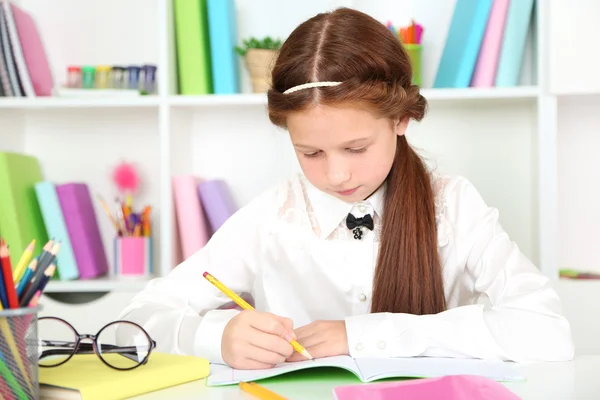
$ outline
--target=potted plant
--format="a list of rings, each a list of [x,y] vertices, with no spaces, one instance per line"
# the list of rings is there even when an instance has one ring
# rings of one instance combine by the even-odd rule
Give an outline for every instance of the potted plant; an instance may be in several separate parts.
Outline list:
[[[251,78],[254,93],[264,93],[270,88],[270,77],[272,66],[276,52],[281,48],[281,40],[272,38],[268,36],[262,39],[251,37],[243,41],[243,46],[236,46],[235,49],[240,56],[244,57],[245,63]]]

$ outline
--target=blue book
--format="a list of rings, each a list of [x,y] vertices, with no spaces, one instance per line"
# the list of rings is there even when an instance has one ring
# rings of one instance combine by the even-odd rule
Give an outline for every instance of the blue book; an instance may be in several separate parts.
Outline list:
[[[71,243],[56,190],[55,184],[49,181],[43,181],[35,184],[35,191],[45,225],[49,236],[60,242],[60,249],[56,257],[56,261],[58,273],[60,280],[71,280],[79,278],[79,274]]]
[[[495,82],[495,86],[500,87],[509,87],[518,86],[520,75],[526,40],[531,18],[534,0],[514,0],[510,3],[507,17]]]
[[[492,6],[494,0],[457,0],[448,32],[444,48],[433,86],[435,88],[465,88],[469,87]]]
[[[208,0],[207,3],[211,61],[212,68],[213,94],[234,94],[240,92],[239,75],[239,57],[235,51],[235,47],[237,43],[237,22],[235,4],[235,0]]]

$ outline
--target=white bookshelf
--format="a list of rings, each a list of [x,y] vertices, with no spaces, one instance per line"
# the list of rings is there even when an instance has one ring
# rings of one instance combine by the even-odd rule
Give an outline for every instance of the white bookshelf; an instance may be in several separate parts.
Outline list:
[[[170,0],[107,0],[101,3],[77,0],[22,0],[15,1],[34,14],[43,35],[56,80],[62,82],[68,64],[132,64],[153,63],[158,66],[158,93],[152,97],[0,99],[1,150],[24,151],[39,158],[46,178],[58,182],[81,180],[88,183],[92,191],[110,199],[115,193],[108,177],[111,168],[123,159],[139,164],[146,185],[139,201],[154,207],[155,270],[158,276],[166,275],[174,265],[176,249],[171,184],[171,176],[189,172],[208,178],[223,178],[229,183],[238,206],[242,206],[265,189],[299,169],[284,132],[271,126],[266,115],[266,95],[251,93],[247,72],[240,61],[243,94],[224,96],[179,96],[176,91],[175,52]],[[464,175],[471,179],[488,203],[499,208],[503,226],[526,254],[552,279],[558,279],[557,127],[558,111],[556,95],[550,92],[548,65],[549,9],[550,0],[538,0],[534,30],[528,41],[520,86],[512,88],[468,89],[431,89],[455,0],[409,0],[402,2],[383,0],[309,0],[287,3],[283,14],[279,0],[237,0],[240,37],[270,35],[284,38],[298,23],[316,13],[338,5],[353,6],[385,22],[391,18],[395,25],[407,24],[412,16],[425,25],[423,93],[429,102],[429,115],[420,123],[410,125],[408,133],[409,141],[437,163],[439,171]],[[148,281],[109,277],[92,281],[50,282],[47,293],[138,292]],[[97,214],[107,254],[111,263],[113,230],[99,207]]]

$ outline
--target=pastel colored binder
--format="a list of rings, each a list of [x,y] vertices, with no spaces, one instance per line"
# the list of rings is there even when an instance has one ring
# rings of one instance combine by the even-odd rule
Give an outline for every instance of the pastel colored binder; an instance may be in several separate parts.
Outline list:
[[[519,400],[520,398],[501,383],[486,377],[466,375],[456,375],[433,378],[415,379],[397,382],[389,382],[364,385],[359,384],[340,386],[333,389],[333,399],[338,400],[362,400],[366,399],[389,400],[407,399],[416,400],[442,399],[447,400]]]
[[[205,246],[210,237],[210,230],[197,190],[197,186],[200,181],[195,177],[191,175],[174,176],[172,180],[173,187],[175,211],[183,258],[186,259]]]
[[[174,12],[179,93],[183,95],[199,95],[212,93],[211,68],[206,0],[173,0]]]
[[[228,186],[223,180],[209,180],[201,183],[198,186],[198,192],[201,200],[213,233],[217,231],[225,222],[230,217],[237,211],[237,207],[235,204]]]
[[[78,267],[76,262],[67,228],[64,219],[55,184],[50,181],[45,181],[35,184],[35,191],[45,225],[48,235],[56,241],[60,241],[60,250],[56,257],[58,273],[60,280],[73,280],[79,277]]]
[[[48,239],[47,234],[34,187],[36,183],[43,180],[41,169],[38,161],[35,157],[17,153],[5,152],[0,152],[0,231],[10,247],[11,264],[16,266],[22,253],[32,240],[36,240],[34,254],[39,254]]]
[[[533,8],[534,0],[512,0],[508,10],[506,25],[504,31],[503,40],[495,82],[496,87],[513,87],[519,84],[522,63],[527,35],[529,29]]]
[[[493,87],[494,85],[497,68],[508,9],[511,0],[494,0],[476,64],[471,83],[471,87]]]
[[[239,83],[239,62],[235,47],[237,43],[237,24],[235,0],[208,0],[207,4],[208,8],[208,19],[212,72],[213,90],[214,94],[233,94],[240,92]]]
[[[108,272],[108,264],[98,225],[95,211],[87,185],[83,183],[68,183],[55,186],[56,190],[73,250],[79,273],[79,279],[89,279],[104,275]]]
[[[492,5],[492,0],[457,0],[455,6],[450,26],[434,82],[434,88],[465,88],[469,87]]]
[[[15,5],[9,1],[3,1],[2,3],[6,26],[8,30],[9,38],[18,75],[20,84],[26,97],[35,97],[35,93],[26,63],[17,28],[15,19],[13,14],[13,10],[16,10]]]
[[[54,85],[54,81],[43,43],[40,36],[35,22],[31,15],[13,3],[10,3],[10,7],[14,21],[16,31],[22,52],[24,64],[34,92],[36,96],[51,96]]]

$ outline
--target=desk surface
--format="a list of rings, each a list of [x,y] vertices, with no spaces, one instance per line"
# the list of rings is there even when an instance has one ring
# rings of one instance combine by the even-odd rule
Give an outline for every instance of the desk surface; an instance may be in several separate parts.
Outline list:
[[[516,366],[527,378],[527,382],[508,382],[504,384],[515,393],[523,399],[565,400],[578,399],[576,400],[600,399],[600,355],[596,356],[578,356],[573,362],[520,364]],[[297,372],[288,379],[271,380],[260,381],[264,386],[291,400],[319,400],[332,399],[332,389],[339,385],[361,383],[353,375],[346,371],[334,369],[317,369]],[[150,400],[177,399],[230,400],[243,399],[248,400],[252,397],[241,392],[236,385],[223,387],[206,387],[204,380],[202,380],[136,397],[135,400]]]

